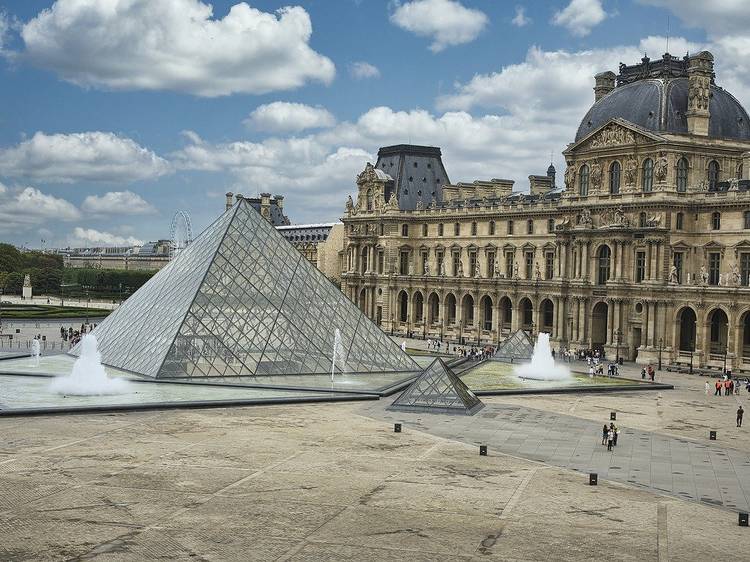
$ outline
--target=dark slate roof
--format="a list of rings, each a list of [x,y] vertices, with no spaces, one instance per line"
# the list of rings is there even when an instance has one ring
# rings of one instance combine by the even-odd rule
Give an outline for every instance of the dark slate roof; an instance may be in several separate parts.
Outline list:
[[[270,221],[273,226],[284,226],[290,224],[290,219],[283,213],[283,209],[279,208],[274,198],[270,203]],[[261,199],[247,199],[251,206],[259,213],[261,212]]]
[[[687,133],[688,78],[663,79],[655,78],[638,80],[618,87],[595,103],[583,118],[577,132],[575,140],[577,142],[613,118],[621,118],[651,131],[683,134]],[[709,137],[750,140],[750,118],[742,106],[730,93],[715,85],[711,85]]]
[[[292,243],[320,242],[325,241],[334,225],[334,223],[327,223],[325,224],[316,224],[294,225],[277,227],[277,231],[288,241]]]
[[[393,189],[397,193],[400,210],[416,210],[417,202],[421,200],[425,207],[429,206],[433,198],[439,203],[442,199],[442,185],[451,183],[442,162],[440,148],[403,144],[379,148],[376,170],[381,170],[394,179],[389,188],[386,199],[388,200]]]

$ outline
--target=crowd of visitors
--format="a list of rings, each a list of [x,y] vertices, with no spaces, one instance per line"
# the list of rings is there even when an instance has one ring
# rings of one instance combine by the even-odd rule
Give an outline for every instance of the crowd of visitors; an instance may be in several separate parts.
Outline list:
[[[60,327],[60,336],[63,341],[69,342],[71,347],[75,346],[85,334],[91,332],[98,324],[81,324],[80,329],[75,331],[73,327],[66,328],[63,326]]]
[[[616,425],[612,421],[609,426],[605,423],[603,427],[602,434],[602,445],[607,445],[607,450],[611,451],[613,447],[617,445],[618,436],[620,432]]]

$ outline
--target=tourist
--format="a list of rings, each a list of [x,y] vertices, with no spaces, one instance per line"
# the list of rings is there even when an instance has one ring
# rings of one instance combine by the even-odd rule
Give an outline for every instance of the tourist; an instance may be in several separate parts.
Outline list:
[[[644,366],[641,371],[641,376],[644,381],[646,377],[646,369]]]
[[[742,424],[742,420],[744,412],[744,411],[741,405],[738,408],[736,415],[736,426],[741,428]]]
[[[717,378],[716,382],[715,383],[715,391],[714,396],[721,396],[722,383],[720,379]]]
[[[594,377],[594,368],[592,364],[590,367],[589,365],[589,377],[592,378]]]
[[[603,427],[602,434],[602,445],[606,445],[608,433],[609,429],[606,423],[605,423]]]
[[[607,450],[610,451],[612,450],[614,437],[614,432],[612,428],[610,427],[608,431],[607,438]]]
[[[730,382],[732,382],[728,379],[727,378],[724,382],[724,394],[725,396],[729,396],[730,392]]]
[[[619,428],[615,425],[613,423],[613,445],[616,446],[617,446],[618,437],[619,433]]]
[[[709,382],[707,380],[705,383],[705,392],[706,396],[708,396],[710,388]]]

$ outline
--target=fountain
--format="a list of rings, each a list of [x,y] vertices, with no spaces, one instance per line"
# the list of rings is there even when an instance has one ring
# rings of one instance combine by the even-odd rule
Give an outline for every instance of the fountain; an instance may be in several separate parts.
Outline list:
[[[530,363],[523,364],[514,368],[514,374],[521,379],[528,379],[548,381],[553,381],[567,380],[571,378],[570,370],[565,366],[556,364],[552,356],[548,333],[539,332]]]
[[[334,379],[335,370],[338,360],[338,365],[339,369],[342,373],[346,371],[346,366],[343,347],[340,330],[336,327],[334,338],[332,358],[331,375],[331,383]]]
[[[50,387],[52,391],[59,394],[79,396],[104,395],[113,395],[131,392],[131,386],[128,381],[118,378],[109,378],[101,362],[101,356],[98,350],[96,337],[92,334],[86,334],[81,341],[79,358],[75,362],[70,375],[55,378]]]
[[[39,340],[35,338],[32,343],[32,349],[33,365],[35,368],[39,367],[41,351],[41,348]]]

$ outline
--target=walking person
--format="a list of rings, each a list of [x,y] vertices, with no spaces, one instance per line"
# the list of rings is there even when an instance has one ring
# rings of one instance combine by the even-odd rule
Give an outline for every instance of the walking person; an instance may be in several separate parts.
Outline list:
[[[736,415],[736,425],[738,428],[742,426],[742,422],[744,411],[741,405],[738,408]]]
[[[614,437],[614,431],[610,428],[607,435],[607,450],[610,451],[612,450]]]
[[[619,428],[615,425],[614,424],[612,429],[613,431],[613,445],[616,446],[617,446],[618,437],[619,433]]]
[[[705,395],[708,396],[710,388],[709,383],[707,380],[705,383]]]
[[[714,396],[721,396],[722,383],[720,379],[717,378],[716,382],[715,383],[715,391]]]
[[[603,427],[602,434],[602,445],[606,445],[608,436],[609,429],[605,422]]]

